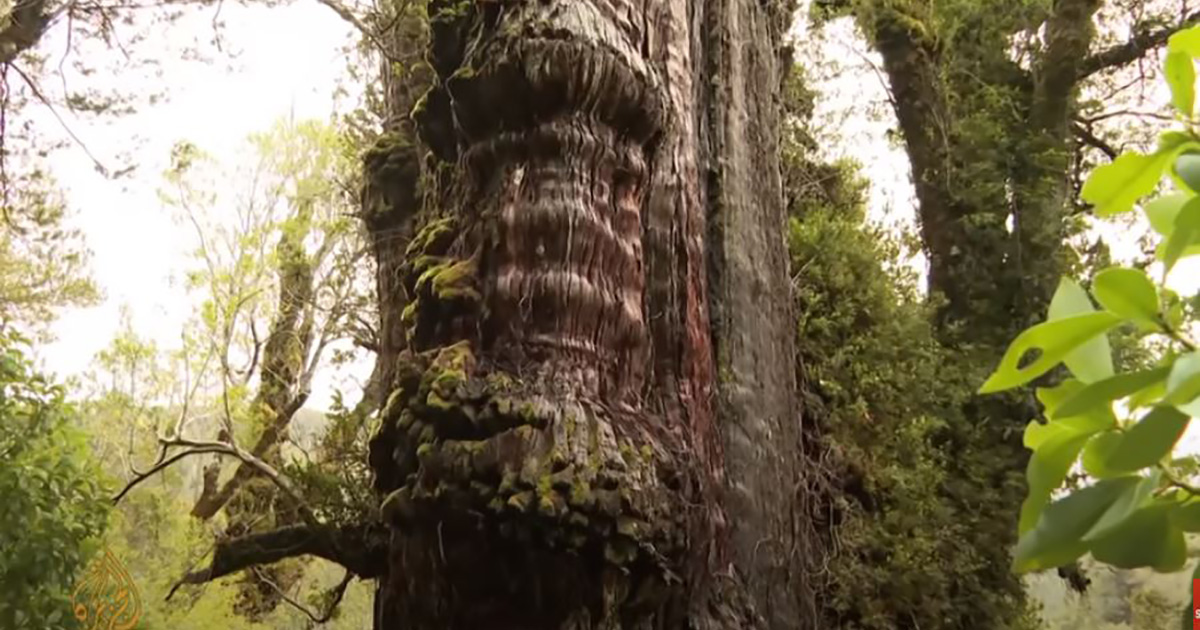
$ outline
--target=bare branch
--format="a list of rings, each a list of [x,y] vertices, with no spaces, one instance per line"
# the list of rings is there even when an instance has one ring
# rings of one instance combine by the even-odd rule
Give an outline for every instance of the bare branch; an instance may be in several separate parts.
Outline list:
[[[247,452],[234,444],[226,445],[242,462],[233,475],[215,495],[202,495],[196,502],[192,511],[193,516],[203,519],[209,518],[224,506],[243,483],[257,473],[263,474],[296,500],[301,509],[301,515],[307,523],[313,517],[310,509],[303,503],[287,481],[278,472],[259,457],[278,441],[279,431],[278,426],[285,426],[306,401],[308,396],[306,392],[301,392],[283,409],[274,426],[268,428],[259,439],[252,452]],[[232,421],[226,416],[226,421],[232,441]]]
[[[1079,124],[1075,124],[1072,129],[1074,134],[1087,145],[1096,148],[1102,152],[1111,160],[1115,160],[1119,152],[1109,144],[1093,134],[1090,130]]]
[[[382,43],[379,38],[378,33],[364,22],[348,8],[336,0],[316,0],[332,10],[341,18],[353,26],[376,47],[383,56],[390,62],[400,62],[390,52],[389,48]]]
[[[144,474],[136,475],[113,499],[114,503],[118,502],[133,488],[153,475],[188,456],[212,453],[234,457],[241,461],[244,468],[251,469],[265,477],[283,492],[296,506],[301,517],[310,527],[321,528],[322,524],[311,508],[286,477],[264,461],[232,443],[197,441],[179,438],[161,440],[164,449],[184,446],[185,450],[168,458],[164,458]]]
[[[243,372],[243,380],[242,384],[246,386],[257,368],[263,344],[258,335],[257,328],[257,322],[252,316],[249,320],[249,325],[252,341],[252,355],[248,367]]]
[[[119,503],[128,492],[144,481],[184,458],[194,455],[223,452],[223,449],[213,448],[192,448],[181,452],[169,458],[163,457],[153,466],[144,473],[137,473],[112,500],[114,504]],[[165,446],[163,452],[167,452]]]
[[[1176,25],[1150,30],[1143,30],[1128,41],[1098,52],[1082,60],[1078,66],[1077,79],[1083,79],[1106,69],[1128,64],[1138,60],[1151,50],[1165,44],[1171,35],[1200,21],[1200,12],[1188,16]]]
[[[17,65],[8,61],[7,66],[12,68],[24,81],[31,90],[37,99],[43,103],[51,113],[65,132],[82,150],[92,162],[97,171],[106,177],[110,176],[110,171],[91,152],[87,146],[74,132],[62,117],[34,80]]]
[[[1091,116],[1084,117],[1080,116],[1078,120],[1086,124],[1090,124],[1111,118],[1125,116],[1144,118],[1148,118],[1170,122],[1175,122],[1175,118],[1169,115],[1155,112],[1147,112],[1123,109],[1104,112]]]
[[[257,567],[252,567],[252,571],[257,579],[272,588],[284,601],[304,614],[315,624],[323,624],[331,619],[342,599],[347,588],[354,576],[352,572],[348,571],[342,581],[330,591],[333,595],[333,599],[325,612],[319,615],[290,596],[280,587]]]

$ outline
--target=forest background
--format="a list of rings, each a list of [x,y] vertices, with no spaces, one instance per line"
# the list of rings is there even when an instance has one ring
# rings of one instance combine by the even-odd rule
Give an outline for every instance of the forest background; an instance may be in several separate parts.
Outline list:
[[[157,437],[184,423],[202,436],[229,430],[249,445],[263,433],[261,405],[294,412],[267,459],[327,518],[338,520],[377,508],[346,488],[364,487],[366,428],[357,410],[378,328],[373,315],[371,261],[357,223],[362,158],[377,138],[377,44],[357,17],[378,7],[291,2],[280,6],[196,3],[125,12],[117,24],[80,9],[79,25],[62,20],[5,68],[6,207],[12,207],[0,267],[6,332],[5,384],[17,391],[15,418],[31,409],[51,419],[20,439],[31,446],[0,474],[0,486],[38,475],[57,496],[5,514],[2,531],[34,532],[28,549],[2,561],[11,576],[48,549],[68,548],[42,604],[0,609],[18,627],[42,627],[73,574],[103,541],[127,565],[147,604],[142,628],[369,628],[373,586],[320,559],[294,559],[171,592],[204,561],[216,537],[297,521],[268,483],[220,501],[217,458],[194,458],[146,479],[130,473],[155,461]],[[991,366],[952,364],[969,359],[942,350],[927,293],[911,170],[872,16],[894,5],[797,6],[791,35],[795,64],[788,82],[785,164],[791,218],[789,232],[802,354],[824,447],[831,452],[837,539],[824,571],[825,617],[841,628],[950,628],[995,604],[1014,628],[1162,629],[1185,599],[1187,577],[1082,565],[1090,585],[1083,594],[1052,572],[1024,582],[1032,598],[989,602],[978,593],[1003,593],[1011,576],[979,550],[981,531],[1014,526],[978,507],[1014,496],[1002,488],[971,507],[952,488],[956,474],[991,479],[998,465],[991,461],[951,462],[942,448],[957,408]],[[1072,168],[1078,174],[1113,157],[1116,148],[1146,146],[1170,118],[1155,46],[1083,83]],[[1023,3],[946,3],[923,25],[973,63],[997,55],[1022,63],[1020,38],[972,41],[962,35],[993,11],[1039,10]],[[1131,218],[1118,230],[1081,222],[1071,237],[1085,268],[1145,258],[1149,224]],[[1096,51],[1191,16],[1187,6],[1112,2],[1098,13]],[[961,94],[980,117],[1009,106],[1003,93]],[[1183,260],[1172,288],[1191,296],[1200,284],[1200,265]],[[141,482],[110,511],[106,499],[133,479]],[[272,344],[272,333],[286,329],[292,341]],[[972,479],[971,492],[990,492],[989,483]],[[289,395],[271,397],[276,377]]]

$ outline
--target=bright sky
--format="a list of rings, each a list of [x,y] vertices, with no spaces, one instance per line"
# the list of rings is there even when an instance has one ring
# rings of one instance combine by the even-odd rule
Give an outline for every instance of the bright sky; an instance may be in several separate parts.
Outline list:
[[[189,139],[227,165],[235,163],[245,154],[243,139],[252,132],[265,130],[279,117],[326,118],[334,111],[333,92],[346,64],[340,48],[351,36],[351,28],[318,2],[299,2],[283,8],[245,7],[227,3],[222,9],[222,49],[234,57],[223,56],[208,47],[217,60],[210,64],[171,57],[164,59],[163,74],[170,100],[102,125],[68,118],[68,123],[102,162],[118,163],[111,155],[131,147],[138,169],[134,177],[114,181],[97,174],[85,154],[74,146],[55,154],[52,165],[66,191],[69,206],[77,212],[75,223],[84,230],[93,254],[92,269],[106,296],[102,306],[67,313],[54,327],[58,340],[40,350],[47,367],[63,375],[81,373],[118,330],[121,304],[129,306],[136,331],[165,348],[176,347],[183,324],[193,306],[177,280],[189,266],[194,233],[190,227],[176,223],[156,197],[161,175],[168,165],[170,149],[177,140]],[[213,34],[210,11],[170,26],[172,41],[209,40]],[[316,382],[310,406],[324,408],[332,382]],[[42,119],[40,127],[52,133],[61,133],[52,121]],[[60,50],[56,37],[44,43],[46,50]],[[128,86],[137,90],[137,78]]]

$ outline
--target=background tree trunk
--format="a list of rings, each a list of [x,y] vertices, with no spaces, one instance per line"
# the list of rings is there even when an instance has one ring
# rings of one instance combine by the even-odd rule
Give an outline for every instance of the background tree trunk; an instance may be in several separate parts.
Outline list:
[[[376,238],[380,266],[398,270],[404,301],[381,294],[383,330],[400,321],[405,343],[382,344],[394,378],[370,456],[392,537],[388,574],[381,585],[378,626],[385,628],[800,628],[811,622],[811,593],[802,576],[805,515],[796,513],[801,451],[778,152],[778,7],[753,1],[557,0],[552,2],[430,2],[430,61],[438,79],[416,107],[423,139],[431,154],[421,190],[423,205],[401,255],[397,241]],[[420,149],[411,149],[409,167],[383,177],[368,158],[369,191],[409,188],[402,176],[418,173]],[[391,142],[394,156],[415,143]]]

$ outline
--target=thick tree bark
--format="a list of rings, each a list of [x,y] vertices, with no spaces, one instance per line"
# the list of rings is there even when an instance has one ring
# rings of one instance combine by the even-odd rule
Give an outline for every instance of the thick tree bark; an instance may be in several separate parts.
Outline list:
[[[786,3],[775,7],[787,20],[772,24],[754,2],[705,2],[703,77],[719,77],[724,89],[712,85],[703,92],[705,123],[700,132],[707,164],[706,193],[709,221],[710,296],[718,378],[717,413],[725,447],[726,508],[731,515],[731,552],[769,628],[816,627],[815,587],[805,569],[818,541],[807,536],[809,515],[804,512],[801,426],[795,379],[795,316],[790,299],[787,250],[783,243],[786,210],[779,159],[780,99],[780,59],[768,42],[778,41],[778,29],[791,25]]]
[[[1015,295],[1013,308],[1017,325],[1024,326],[1040,321],[1062,274],[1071,268],[1064,242],[1067,236],[1066,217],[1071,204],[1070,168],[1074,153],[1072,119],[1075,114],[1080,72],[1094,35],[1093,16],[1100,6],[1099,0],[1059,0],[1045,27],[1046,49],[1035,71],[1029,109],[1029,122],[1014,176],[1016,196],[1014,207],[1015,268],[1020,275],[1020,289]]]
[[[435,156],[422,211],[399,259],[405,303],[399,318],[406,341],[384,353],[395,364],[393,386],[371,452],[385,521],[392,529],[389,569],[380,590],[379,628],[805,628],[805,586],[792,559],[805,550],[797,536],[798,425],[777,145],[777,59],[767,13],[758,1],[559,0],[550,2],[431,3],[431,62],[439,79],[417,108],[424,140]],[[376,176],[376,191],[403,181]],[[401,300],[380,299],[393,318]],[[380,241],[380,259],[399,254]]]

